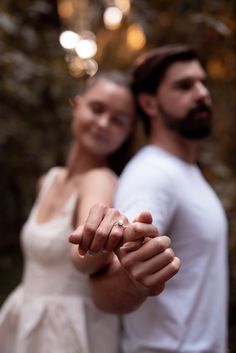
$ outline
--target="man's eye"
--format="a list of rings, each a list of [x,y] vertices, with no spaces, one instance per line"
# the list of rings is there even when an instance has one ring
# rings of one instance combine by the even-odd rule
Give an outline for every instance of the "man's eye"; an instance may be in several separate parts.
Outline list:
[[[188,90],[192,88],[192,83],[190,82],[183,82],[179,84],[179,88],[183,90]]]

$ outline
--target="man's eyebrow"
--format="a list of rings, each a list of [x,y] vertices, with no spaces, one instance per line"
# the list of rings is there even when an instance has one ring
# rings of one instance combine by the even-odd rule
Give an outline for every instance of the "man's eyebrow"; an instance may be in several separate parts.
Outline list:
[[[172,82],[173,86],[178,86],[182,84],[189,83],[193,82],[195,80],[191,77],[189,75],[188,77],[184,77],[176,79]]]
[[[186,83],[195,81],[195,77],[193,76],[186,76],[178,78],[173,81],[173,85],[177,85],[182,83]],[[201,82],[206,82],[208,78],[207,75],[203,75],[200,79]]]

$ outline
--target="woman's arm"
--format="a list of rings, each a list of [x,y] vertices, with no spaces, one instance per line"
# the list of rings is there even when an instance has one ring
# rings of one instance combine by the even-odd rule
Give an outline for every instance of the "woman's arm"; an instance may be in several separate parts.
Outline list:
[[[87,222],[89,212],[93,205],[97,203],[103,203],[111,206],[113,203],[113,199],[116,188],[117,179],[113,172],[106,168],[98,168],[90,171],[83,176],[80,183],[79,198],[76,213],[76,222],[75,226],[79,226],[77,229],[77,233],[82,229],[79,225]],[[109,263],[112,259],[114,255],[113,253],[102,253],[100,252],[92,256],[88,253],[83,253],[83,251],[79,250],[78,245],[73,245],[71,251],[72,257],[72,261],[76,268],[84,273],[91,274],[98,271]],[[93,226],[91,217],[90,222],[87,226],[87,230]],[[89,240],[89,233],[87,238]]]

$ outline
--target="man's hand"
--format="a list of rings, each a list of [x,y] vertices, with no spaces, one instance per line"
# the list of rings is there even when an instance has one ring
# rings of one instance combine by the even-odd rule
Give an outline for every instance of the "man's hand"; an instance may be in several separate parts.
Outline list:
[[[180,267],[180,260],[175,255],[171,247],[171,241],[169,237],[165,236],[160,236],[157,228],[153,225],[152,232],[151,230],[152,237],[150,237],[148,232],[151,229],[146,228],[147,224],[151,225],[152,219],[150,212],[142,212],[135,220],[135,221],[126,228],[124,232],[124,240],[126,241],[123,246],[117,249],[116,253],[122,266],[130,278],[142,292],[142,289],[148,296],[160,294],[163,290],[166,282],[177,273]],[[141,241],[133,241],[141,238]]]
[[[102,204],[96,204],[91,209],[88,217],[84,225],[78,227],[70,236],[69,240],[74,244],[78,244],[80,255],[84,255],[88,252],[94,254],[105,251],[108,252],[114,251],[118,258],[122,267],[138,289],[146,293],[146,295],[158,295],[164,288],[165,282],[175,275],[178,271],[180,267],[180,261],[175,255],[171,247],[171,241],[169,237],[165,236],[160,236],[157,228],[152,223],[152,215],[148,212],[143,212],[130,224],[128,219],[117,210],[106,206]]]

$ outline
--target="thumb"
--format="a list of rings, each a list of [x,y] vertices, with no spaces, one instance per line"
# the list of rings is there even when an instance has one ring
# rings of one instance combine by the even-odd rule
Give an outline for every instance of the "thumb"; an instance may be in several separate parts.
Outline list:
[[[135,219],[134,222],[130,223],[129,225],[125,226],[123,234],[122,243],[120,246],[127,242],[129,242],[136,241],[141,239],[143,241],[145,237],[148,237],[153,238],[157,236],[159,236],[159,232],[155,225],[153,224],[152,223],[152,216],[150,212],[146,211],[143,211],[145,212],[141,212]]]
[[[151,224],[153,220],[151,213],[148,211],[143,211],[137,216],[136,216],[133,222],[139,222],[144,223]]]

